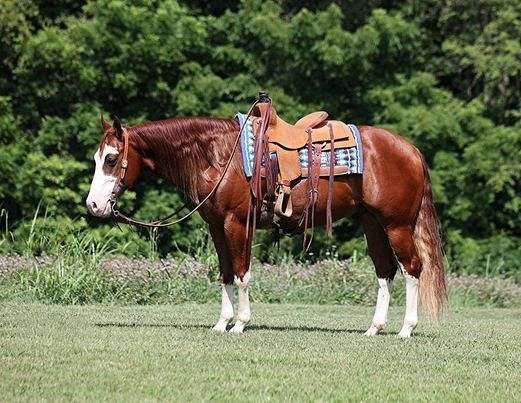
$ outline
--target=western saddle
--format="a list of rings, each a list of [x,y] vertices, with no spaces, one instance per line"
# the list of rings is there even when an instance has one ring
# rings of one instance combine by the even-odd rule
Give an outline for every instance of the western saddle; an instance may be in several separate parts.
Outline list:
[[[323,111],[313,112],[300,119],[293,125],[286,122],[278,116],[267,93],[261,92],[258,100],[251,111],[255,136],[255,164],[252,179],[252,196],[259,203],[262,198],[261,176],[266,178],[268,196],[274,194],[276,199],[274,209],[276,216],[291,217],[293,213],[291,198],[291,190],[299,180],[306,177],[308,182],[309,200],[303,219],[307,228],[308,214],[311,207],[311,228],[313,228],[314,216],[314,209],[317,198],[319,177],[324,176],[329,177],[329,187],[327,205],[327,230],[331,232],[331,201],[334,176],[347,174],[349,170],[348,166],[337,165],[335,150],[341,148],[347,148],[356,146],[356,142],[350,129],[345,123],[328,119],[328,113]],[[301,163],[302,153],[306,154],[307,148],[306,164]]]

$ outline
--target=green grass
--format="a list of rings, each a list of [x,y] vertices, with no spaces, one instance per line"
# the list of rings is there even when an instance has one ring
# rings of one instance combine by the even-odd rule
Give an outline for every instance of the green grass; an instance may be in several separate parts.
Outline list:
[[[218,315],[218,304],[192,304],[148,306],[126,306],[90,305],[78,306],[8,303],[0,305],[0,395],[3,400],[103,400],[108,401],[179,400],[314,400],[340,401],[379,400],[519,401],[521,394],[521,309],[468,308],[454,309],[440,329],[421,322],[413,339],[402,340],[393,336],[399,327],[403,307],[392,307],[388,334],[366,339],[362,334],[371,320],[372,308],[359,306],[254,304],[254,323],[244,335],[215,334],[208,331]]]

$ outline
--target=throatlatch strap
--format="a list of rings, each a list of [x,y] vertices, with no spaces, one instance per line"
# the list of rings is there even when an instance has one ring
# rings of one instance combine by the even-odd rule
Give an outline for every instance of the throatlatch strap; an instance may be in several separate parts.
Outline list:
[[[127,130],[123,127],[123,134],[122,132],[123,142],[123,156],[121,162],[121,169],[114,185],[111,196],[111,199],[114,200],[117,198],[121,190],[122,184],[125,177],[128,166],[128,159],[129,139],[129,135]]]

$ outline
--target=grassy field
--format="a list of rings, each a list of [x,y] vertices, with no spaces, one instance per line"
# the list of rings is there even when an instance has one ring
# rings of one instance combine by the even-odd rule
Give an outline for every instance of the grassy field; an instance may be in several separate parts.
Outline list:
[[[5,303],[0,306],[0,395],[3,400],[61,400],[80,399],[140,401],[161,399],[186,400],[383,400],[520,401],[521,394],[521,309],[463,309],[453,311],[441,328],[420,324],[415,337],[409,340],[398,339],[392,334],[398,330],[402,309],[393,308],[387,334],[370,339],[362,335],[370,321],[372,309],[368,307],[254,304],[254,323],[244,335],[214,334],[208,330],[217,317],[217,304],[194,304],[122,307],[103,305],[75,306]]]

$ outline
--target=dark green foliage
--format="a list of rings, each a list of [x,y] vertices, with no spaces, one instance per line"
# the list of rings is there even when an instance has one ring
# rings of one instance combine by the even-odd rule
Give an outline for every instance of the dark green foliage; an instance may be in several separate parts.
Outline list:
[[[231,116],[238,110],[246,110],[260,88],[268,89],[284,117],[291,121],[315,108],[327,109],[333,117],[356,123],[380,125],[402,133],[422,150],[431,168],[434,188],[452,270],[473,273],[493,272],[504,275],[517,273],[521,243],[521,105],[521,27],[520,3],[505,0],[442,2],[346,1],[339,5],[330,1],[311,2],[246,0],[221,2],[217,5],[185,0],[61,2],[36,2],[7,0],[0,3],[0,208],[2,212],[1,252],[27,252],[27,234],[32,233],[31,253],[45,253],[47,244],[66,245],[72,237],[87,232],[98,240],[110,236],[113,250],[134,256],[150,252],[151,233],[126,227],[120,233],[86,215],[84,203],[93,169],[92,156],[100,139],[99,112],[116,113],[128,124],[180,115],[206,115]],[[145,219],[161,216],[180,206],[181,198],[158,180],[146,177],[137,188],[124,194],[123,208]],[[364,250],[360,229],[354,221],[338,223],[333,242],[318,233],[312,259],[333,256],[344,258]],[[193,251],[205,231],[199,216],[187,224],[153,235],[159,255]],[[272,248],[256,247],[258,258],[269,261],[299,250],[300,239],[282,241],[280,254]],[[263,233],[257,240],[264,246],[273,240]],[[32,221],[35,212],[46,219]]]

